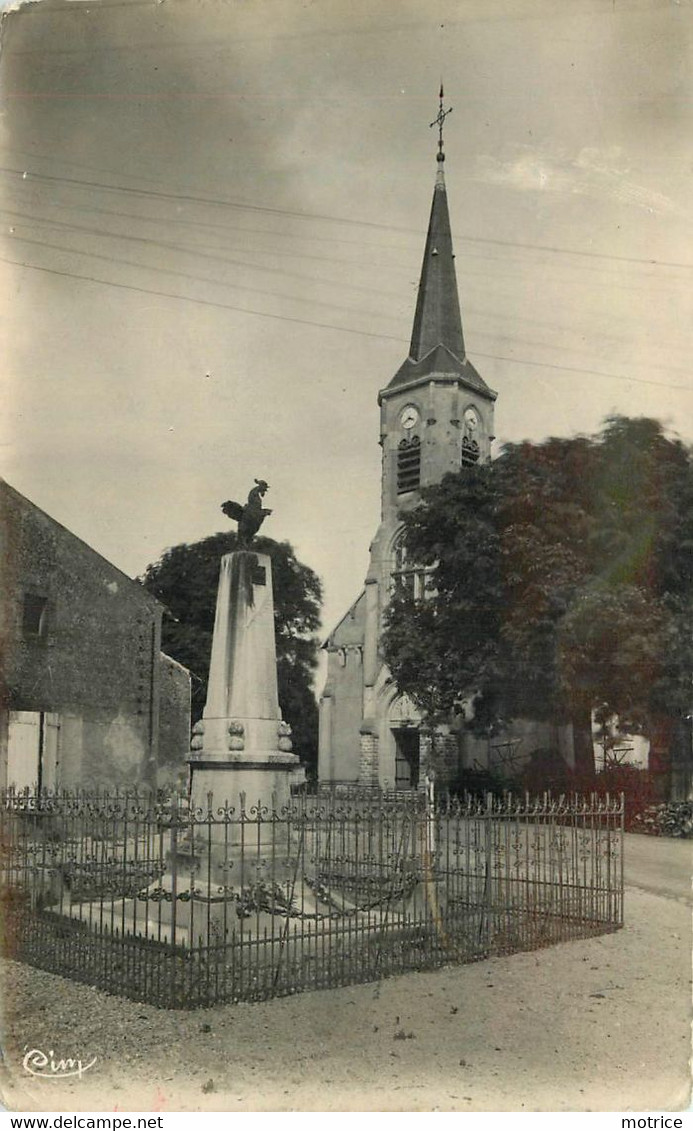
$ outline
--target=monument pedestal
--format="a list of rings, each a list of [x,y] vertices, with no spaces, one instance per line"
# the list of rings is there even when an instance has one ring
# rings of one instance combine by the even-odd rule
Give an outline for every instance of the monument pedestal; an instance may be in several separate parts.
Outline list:
[[[202,718],[193,729],[191,764],[191,806],[207,811],[209,793],[213,798],[213,809],[232,808],[236,819],[258,805],[280,809],[290,802],[290,784],[300,760],[292,751],[291,729],[282,719],[278,701],[271,559],[267,555],[242,550],[223,556],[221,564],[206,706]]]
[[[203,818],[186,841],[183,837],[173,851],[177,877],[189,876],[188,886],[194,902],[215,902],[233,899],[262,872],[266,860],[271,858],[274,877],[281,880],[281,869],[277,872],[277,827],[270,814],[279,814],[291,803],[291,783],[299,766],[299,757],[292,752],[291,729],[282,719],[278,701],[273,593],[270,556],[241,549],[221,559],[207,698],[202,718],[193,729],[191,761],[191,808]]]

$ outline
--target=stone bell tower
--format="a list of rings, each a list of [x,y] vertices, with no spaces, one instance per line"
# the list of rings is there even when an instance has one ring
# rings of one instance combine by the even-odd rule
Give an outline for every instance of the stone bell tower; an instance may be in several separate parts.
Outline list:
[[[401,513],[417,505],[422,488],[436,484],[448,473],[490,460],[496,393],[489,388],[467,357],[460,310],[444,168],[443,126],[449,110],[444,110],[441,85],[439,114],[432,125],[438,127],[437,170],[408,356],[387,386],[378,393],[382,455],[381,522],[370,549],[370,563],[364,590],[327,641],[328,677],[322,699],[319,773],[321,780],[387,784],[410,788],[416,785],[422,770],[416,712],[392,685],[378,649],[384,615],[395,581],[423,592],[423,571],[405,560],[400,540]]]

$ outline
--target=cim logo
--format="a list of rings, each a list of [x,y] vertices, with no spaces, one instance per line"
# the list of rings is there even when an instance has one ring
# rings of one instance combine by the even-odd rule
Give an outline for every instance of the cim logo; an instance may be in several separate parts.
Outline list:
[[[58,1079],[77,1076],[81,1078],[96,1062],[96,1056],[86,1064],[80,1059],[70,1058],[56,1059],[54,1050],[50,1049],[47,1054],[41,1050],[35,1048],[27,1051],[23,1058],[22,1064],[25,1071],[35,1077]]]

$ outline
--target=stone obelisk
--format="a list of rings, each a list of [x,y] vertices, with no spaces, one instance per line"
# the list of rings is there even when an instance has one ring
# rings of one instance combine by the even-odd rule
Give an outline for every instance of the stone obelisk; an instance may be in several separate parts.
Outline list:
[[[215,808],[228,804],[239,814],[244,794],[246,811],[257,805],[281,807],[290,801],[290,781],[300,761],[292,752],[291,729],[282,719],[278,699],[271,559],[268,555],[254,552],[250,547],[253,535],[267,513],[259,505],[268,485],[261,479],[251,493],[246,508],[228,502],[223,509],[239,520],[239,543],[243,548],[223,556],[221,563],[206,705],[201,719],[193,729],[191,768],[191,803],[206,810],[209,792],[213,794]]]
[[[213,792],[215,804],[231,803],[238,810],[240,792],[246,795],[247,805],[270,804],[273,794],[280,806],[289,800],[289,781],[300,759],[292,753],[290,729],[282,720],[278,701],[271,564],[269,556],[239,550],[222,557],[206,704],[202,720],[194,726],[191,762],[191,803],[206,806],[207,793]]]

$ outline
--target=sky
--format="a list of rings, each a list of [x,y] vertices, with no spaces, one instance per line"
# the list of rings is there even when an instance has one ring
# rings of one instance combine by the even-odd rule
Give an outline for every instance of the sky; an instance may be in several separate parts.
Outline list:
[[[43,0],[4,14],[0,50],[0,302],[3,367],[0,475],[126,573],[137,576],[168,547],[231,527],[219,509],[223,499],[244,500],[256,477],[269,481],[267,535],[289,542],[323,580],[325,636],[360,591],[379,518],[380,461],[378,395],[407,355],[434,178],[439,82],[444,79],[446,175],[466,345],[471,361],[497,394],[495,451],[505,442],[596,432],[606,415],[654,416],[687,442],[693,441],[691,330],[693,326],[691,0],[335,0]]]

